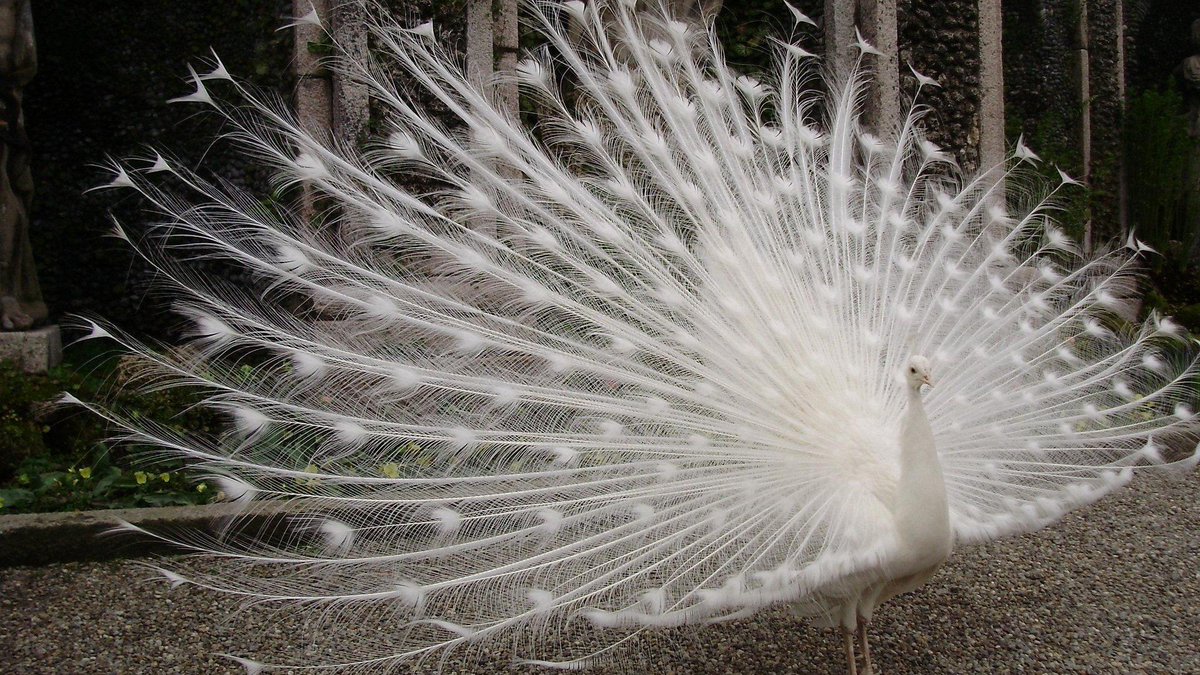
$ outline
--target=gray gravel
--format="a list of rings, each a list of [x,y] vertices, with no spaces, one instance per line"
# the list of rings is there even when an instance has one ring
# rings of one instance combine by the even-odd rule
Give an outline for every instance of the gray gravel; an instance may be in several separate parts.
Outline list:
[[[1200,474],[1181,480],[1141,475],[1130,488],[1042,532],[959,551],[926,588],[883,606],[872,628],[872,650],[884,673],[1200,673]],[[244,671],[217,653],[295,654],[306,643],[301,624],[254,612],[231,613],[229,600],[189,587],[172,590],[134,561],[0,569],[0,672],[29,674],[238,674]],[[660,633],[644,640],[622,667],[624,672],[687,673],[842,673],[845,667],[836,634],[803,625],[778,610],[738,623]],[[483,659],[447,661],[444,673],[514,673],[506,663]],[[616,667],[592,672],[617,673]]]

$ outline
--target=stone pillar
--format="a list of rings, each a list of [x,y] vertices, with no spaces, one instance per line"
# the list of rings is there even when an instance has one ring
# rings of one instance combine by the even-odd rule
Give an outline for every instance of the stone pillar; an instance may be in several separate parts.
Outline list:
[[[368,58],[367,49],[366,11],[360,3],[335,0],[293,0],[293,10],[298,18],[315,10],[322,25],[301,21],[296,24],[294,35],[294,64],[297,81],[295,100],[296,113],[303,127],[318,137],[331,133],[336,139],[352,142],[362,142],[369,116],[369,94],[366,86],[354,78],[332,73],[324,62],[330,48],[330,40],[336,43],[347,60],[365,63]]]
[[[301,20],[295,25],[293,60],[296,75],[295,108],[297,117],[302,127],[318,136],[328,131],[332,125],[332,84],[326,69],[322,66],[320,52],[327,39],[322,27]],[[324,25],[328,25],[330,20],[330,9],[329,0],[293,0],[293,9],[295,17],[302,17],[314,10]]]
[[[519,32],[518,9],[516,2],[502,0],[497,3],[493,37],[495,50],[498,54],[497,65],[499,72],[514,74],[519,54]],[[502,108],[515,115],[519,113],[519,94],[515,79],[509,78],[500,86],[499,99]]]
[[[1123,27],[1124,21],[1123,0],[1087,0],[1086,14],[1088,79],[1087,101],[1087,182],[1094,190],[1091,214],[1096,226],[1095,238],[1105,240],[1120,237],[1127,229],[1123,220],[1121,165],[1124,145],[1120,131],[1123,127],[1125,102]]]
[[[61,361],[61,345],[58,326],[38,326],[48,319],[48,310],[42,296],[36,272],[29,232],[33,187],[30,165],[31,149],[25,126],[23,103],[23,88],[37,73],[37,59],[31,0],[8,0],[0,3],[0,359],[15,361],[26,372],[44,372]]]
[[[486,87],[495,71],[494,26],[493,6],[491,0],[467,0],[466,52],[466,74],[469,81],[478,87]],[[488,236],[497,236],[497,225],[494,219],[487,217],[474,217],[469,224],[471,228]]]
[[[492,2],[485,0],[467,1],[466,68],[468,79],[476,84],[481,85],[488,80],[494,71],[495,63],[493,36],[493,21]]]
[[[354,146],[360,145],[365,139],[369,118],[369,92],[367,86],[356,78],[334,74],[331,85],[332,91],[332,127],[337,138]],[[352,62],[365,64],[369,60],[366,21],[366,9],[359,2],[342,2],[333,9],[333,35],[345,58]]]
[[[495,100],[499,107],[515,120],[519,115],[519,92],[514,76],[518,54],[518,13],[516,0],[469,0],[467,6],[466,74],[470,82],[487,89],[495,86]],[[492,236],[496,235],[496,223],[483,219],[471,225],[479,231]],[[514,179],[518,177],[514,169],[507,166],[500,166],[495,169],[504,177]],[[498,71],[510,75],[496,83],[492,76]]]
[[[980,63],[979,97],[980,101],[979,116],[980,133],[979,144],[980,169],[984,170],[1002,164],[1007,154],[1005,132],[1004,82],[1003,69],[1003,17],[1000,2],[996,0],[978,0],[978,24]]]
[[[865,39],[884,55],[873,57],[872,67],[874,74],[873,85],[866,102],[867,119],[871,120],[876,131],[884,134],[899,127],[901,120],[901,111],[896,0],[859,0],[859,10],[861,31]]]
[[[369,119],[369,94],[366,86],[355,78],[333,73],[324,60],[331,56],[332,40],[340,49],[342,58],[363,63],[368,59],[365,8],[358,3],[335,0],[293,0],[293,15],[298,18],[315,11],[321,25],[299,20],[294,27],[293,61],[296,75],[295,112],[301,127],[317,138],[343,141],[352,147],[364,141]],[[314,194],[306,185],[300,199],[299,209],[302,216],[310,221],[315,215]]]
[[[1091,187],[1092,152],[1091,97],[1091,75],[1089,45],[1090,32],[1088,21],[1088,0],[1079,1],[1078,19],[1075,34],[1076,71],[1075,75],[1080,105],[1080,119],[1078,140],[1083,174],[1078,179],[1086,186]],[[1090,253],[1093,247],[1094,231],[1094,221],[1090,214],[1083,226],[1082,245],[1084,253]]]
[[[824,25],[825,60],[832,68],[835,73],[843,73],[853,64],[854,56],[853,44],[855,40],[856,0],[825,0]]]
[[[1116,20],[1117,24],[1115,37],[1116,65],[1117,70],[1115,74],[1122,118],[1122,128],[1124,127],[1127,98],[1126,69],[1126,50],[1125,46],[1126,32],[1125,0],[1116,0]],[[1119,241],[1127,240],[1129,231],[1128,180],[1125,151],[1125,145],[1122,141],[1118,147],[1118,206]]]
[[[293,66],[295,70],[296,84],[293,103],[297,120],[302,128],[317,138],[323,138],[332,126],[332,83],[327,71],[321,63],[321,55],[328,40],[323,28],[330,21],[329,0],[293,0],[293,15],[298,18],[314,12],[323,25],[300,20],[295,24],[293,35]],[[310,185],[303,183],[298,202],[298,213],[305,222],[312,223],[316,217],[315,194]]]
[[[860,55],[854,45],[856,38],[856,28],[867,42],[881,52],[882,56],[868,55],[865,62],[873,74],[872,83],[865,102],[864,117],[876,133],[886,135],[899,126],[902,117],[900,96],[899,55],[896,0],[825,0],[825,39],[827,59],[834,64],[835,72],[846,72]]]
[[[1089,184],[1092,160],[1091,131],[1091,102],[1090,33],[1088,21],[1088,4],[1085,0],[1079,3],[1078,18],[1074,49],[1076,53],[1076,75],[1081,112],[1079,132],[1079,139],[1083,170],[1082,182]]]
[[[519,49],[518,16],[518,4],[516,0],[497,0],[493,3],[486,0],[472,0],[467,3],[467,23],[466,72],[471,81],[481,85],[488,81],[495,72],[511,74],[515,73]],[[515,116],[519,113],[519,94],[515,79],[507,78],[496,88],[497,101],[502,109]]]

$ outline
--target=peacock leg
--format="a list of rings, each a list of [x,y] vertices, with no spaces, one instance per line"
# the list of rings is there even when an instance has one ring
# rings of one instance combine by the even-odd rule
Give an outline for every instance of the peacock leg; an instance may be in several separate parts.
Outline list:
[[[863,657],[863,675],[873,675],[873,670],[868,641],[867,632],[867,621],[860,616],[857,622],[857,631],[861,650]]]
[[[854,642],[851,631],[843,626],[841,629],[844,639],[844,645],[847,659],[849,675],[857,675],[857,667],[854,649]]]

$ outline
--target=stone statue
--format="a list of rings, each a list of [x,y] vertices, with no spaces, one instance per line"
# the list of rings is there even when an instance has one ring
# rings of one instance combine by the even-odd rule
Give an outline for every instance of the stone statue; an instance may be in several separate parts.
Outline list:
[[[35,75],[37,64],[30,0],[0,0],[0,330],[8,331],[29,329],[46,319],[48,313],[38,284],[29,235],[30,212],[33,188],[29,162],[30,150],[23,119],[22,89]]]
[[[1182,62],[1176,71],[1182,80],[1184,95],[1188,106],[1189,134],[1195,138],[1200,138],[1200,18],[1191,23],[1191,41],[1194,53]]]

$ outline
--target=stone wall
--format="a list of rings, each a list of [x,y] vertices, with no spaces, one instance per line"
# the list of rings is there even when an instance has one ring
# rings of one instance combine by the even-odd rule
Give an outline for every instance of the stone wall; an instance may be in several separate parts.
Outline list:
[[[139,223],[147,219],[136,199],[109,190],[84,195],[85,190],[109,179],[109,174],[99,166],[109,157],[147,156],[147,146],[161,147],[192,167],[201,163],[239,185],[265,187],[265,176],[250,162],[223,143],[211,143],[221,127],[211,116],[198,115],[198,105],[167,104],[166,99],[190,93],[186,65],[211,59],[210,45],[221,57],[230,71],[286,96],[292,85],[287,73],[290,39],[287,32],[276,32],[291,3],[285,0],[274,2],[225,0],[82,2],[75,0],[38,0],[32,4],[39,51],[39,73],[26,89],[26,114],[32,146],[32,169],[35,185],[31,233],[44,294],[53,314],[80,313],[98,314],[130,327],[155,329],[163,324],[153,273],[133,257],[124,243],[103,236],[111,228],[110,213],[127,223]]]
[[[1125,0],[1127,5],[1126,56],[1129,88],[1131,92],[1139,90],[1161,89],[1168,85],[1171,71],[1190,53],[1189,36],[1189,27],[1192,21],[1200,18],[1200,3],[1189,0]]]
[[[1037,153],[1052,152],[1049,147],[1072,146],[1077,135],[1079,100],[1072,82],[1073,48],[1073,29],[1077,10],[1054,0],[1009,0],[1004,3],[1004,58],[1006,93],[1006,107],[1010,138],[1022,133]],[[1080,173],[1082,168],[1077,165],[1065,165],[1064,170]]]
[[[1060,217],[1074,234],[1081,235],[1088,222],[1093,243],[1099,243],[1122,235],[1123,225],[1120,168],[1123,142],[1122,134],[1127,54],[1136,44],[1122,25],[1127,19],[1137,23],[1153,4],[1168,4],[1136,0],[1007,0],[1004,4],[1004,59],[1009,142],[1022,133],[1028,145],[1044,159],[1043,169],[1050,181],[1055,179],[1054,167],[1060,167],[1070,175],[1086,179],[1090,188],[1086,194],[1067,193],[1067,211]]]
[[[39,75],[28,88],[28,122],[34,145],[34,173],[38,188],[33,212],[33,234],[45,295],[54,312],[96,312],[128,326],[147,313],[151,274],[136,264],[123,244],[100,237],[109,228],[108,211],[133,224],[144,219],[138,203],[111,193],[81,194],[105,177],[95,166],[109,156],[124,157],[144,151],[144,144],[162,145],[194,165],[201,163],[237,183],[261,190],[267,177],[224,143],[209,144],[220,126],[192,106],[165,104],[166,99],[188,92],[185,64],[203,58],[213,46],[232,72],[287,97],[292,93],[290,32],[275,30],[291,12],[292,0],[195,0],[177,3],[131,0],[118,3],[80,3],[73,0],[38,0],[34,9],[42,63]],[[1078,0],[1004,0],[1004,74],[1009,143],[1022,133],[1040,155],[1075,175],[1083,175],[1078,146],[1081,101],[1072,80]],[[980,122],[977,0],[898,0],[901,88],[910,97],[916,86],[906,64],[940,81],[942,88],[923,91],[921,99],[935,111],[927,120],[932,140],[953,151],[965,171],[977,169]],[[792,16],[780,0],[726,0],[716,26],[732,64],[750,70],[767,66],[770,36],[792,30]],[[1091,116],[1096,157],[1093,176],[1097,196],[1089,208],[1105,230],[1115,221],[1115,165],[1104,163],[1119,150],[1120,109],[1111,78],[1094,77]],[[1129,63],[1159,64],[1183,58],[1158,45],[1169,35],[1186,48],[1187,21],[1200,10],[1164,0],[1124,0],[1130,7]],[[441,43],[461,54],[465,40],[465,0],[387,0],[391,10],[415,23],[432,17]],[[1088,0],[1092,73],[1111,73],[1117,56],[1116,43],[1094,39],[1115,30],[1117,0]],[[1164,80],[1160,67],[1131,68],[1131,83]],[[824,12],[824,0],[792,1],[819,22]],[[822,30],[804,28],[803,41],[812,51],[821,52]],[[439,112],[433,98],[417,94],[417,102]],[[375,114],[371,123],[378,130],[382,115]]]
[[[270,193],[267,174],[226,142],[212,142],[221,132],[220,122],[196,105],[166,104],[167,99],[188,93],[187,63],[202,67],[214,49],[233,75],[289,101],[296,86],[291,72],[292,32],[276,30],[292,15],[292,0],[191,0],[184,2],[129,0],[113,3],[39,0],[33,4],[41,70],[26,90],[27,120],[33,147],[33,170],[36,187],[31,232],[44,293],[55,317],[71,313],[97,314],[123,326],[163,337],[168,299],[160,297],[161,281],[120,242],[103,236],[111,227],[110,214],[133,227],[148,220],[142,203],[130,196],[110,191],[83,194],[109,177],[100,166],[109,157],[126,158],[146,155],[151,145],[264,197]],[[463,1],[389,0],[396,15],[418,21],[433,18],[443,44],[456,49],[463,36]],[[214,267],[213,274],[236,275],[231,269]],[[211,88],[218,94],[223,90],[219,83]]]
[[[1043,159],[1041,167],[1048,183],[1057,180],[1056,166],[1073,176],[1084,176],[1083,160],[1079,141],[1082,105],[1076,72],[1078,66],[1076,32],[1079,15],[1076,0],[1007,0],[1003,3],[1004,63],[1005,97],[1007,137],[1012,144],[1022,135],[1026,144]],[[1067,193],[1067,210],[1058,216],[1073,236],[1082,238],[1088,217],[1088,207],[1081,191]]]
[[[922,100],[935,111],[926,121],[930,140],[952,151],[964,171],[972,172],[979,168],[979,91],[978,16],[976,0],[901,0],[898,4],[898,22],[902,90],[911,96],[916,87],[915,79],[904,64],[910,64],[921,73],[937,80],[942,87],[921,91]]]
[[[1122,51],[1119,41],[1122,20],[1120,0],[1088,0],[1088,55],[1089,63],[1091,163],[1088,173],[1089,184],[1092,189],[1091,216],[1094,228],[1093,236],[1099,241],[1121,236],[1120,194],[1119,171],[1122,141],[1121,136],[1124,97]]]

